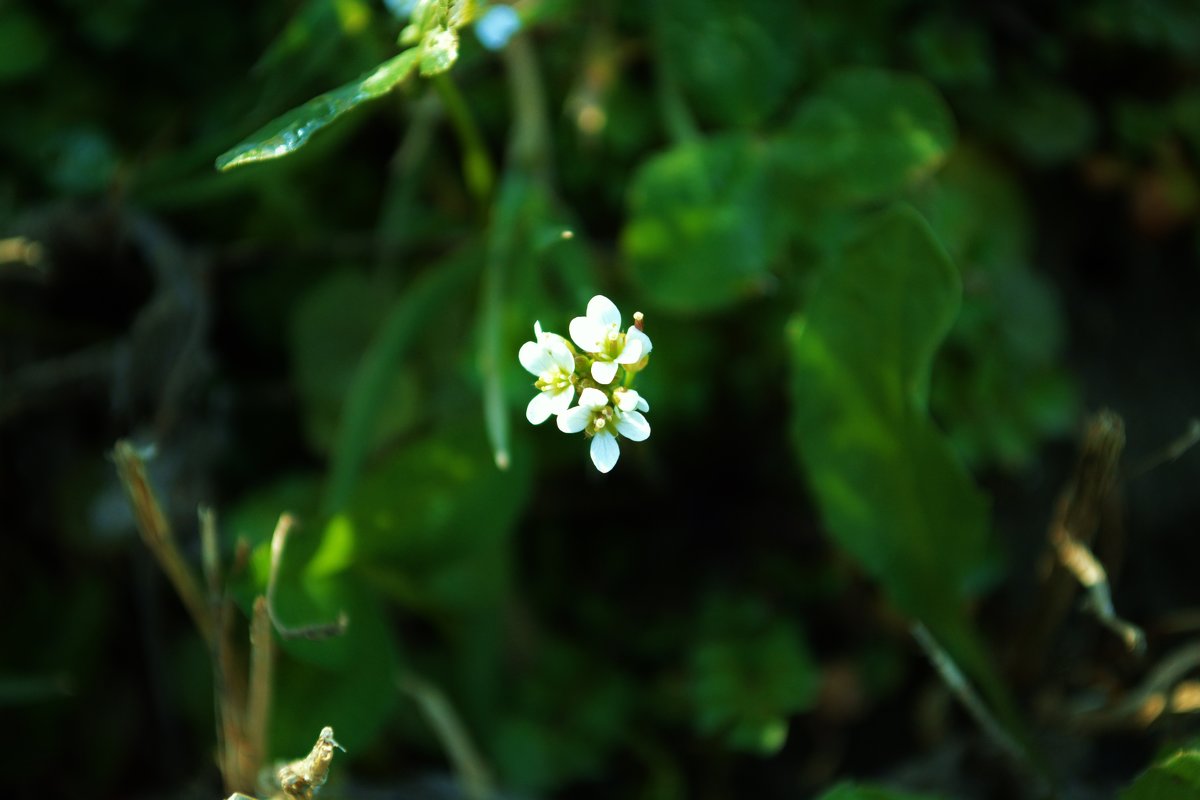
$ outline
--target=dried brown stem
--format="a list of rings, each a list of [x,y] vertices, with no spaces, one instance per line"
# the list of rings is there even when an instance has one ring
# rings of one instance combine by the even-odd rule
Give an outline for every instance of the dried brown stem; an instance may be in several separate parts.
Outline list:
[[[272,699],[272,682],[275,647],[271,629],[272,625],[265,597],[256,598],[251,626],[251,636],[250,672],[244,728],[247,758],[256,773],[266,755],[266,735]]]
[[[1151,670],[1143,681],[1119,702],[1106,708],[1065,714],[1064,722],[1074,729],[1089,733],[1127,729],[1144,729],[1166,713],[1191,713],[1197,710],[1194,694],[1197,687],[1182,680],[1189,672],[1200,668],[1200,642],[1194,642],[1178,649],[1165,657]]]
[[[1032,680],[1041,674],[1052,639],[1069,612],[1080,582],[1089,587],[1104,586],[1102,592],[1107,592],[1107,578],[1090,551],[1105,512],[1114,502],[1119,460],[1125,444],[1124,422],[1116,413],[1104,409],[1089,419],[1083,437],[1078,461],[1071,477],[1059,495],[1054,515],[1047,534],[1050,547],[1050,566],[1038,603],[1025,628],[1016,650],[1016,672],[1027,680]]]
[[[126,440],[120,440],[114,447],[113,456],[121,480],[132,506],[140,535],[172,584],[209,648],[214,649],[215,641],[213,620],[208,611],[199,582],[186,565],[175,541],[173,533],[146,475],[143,461],[136,448]]]

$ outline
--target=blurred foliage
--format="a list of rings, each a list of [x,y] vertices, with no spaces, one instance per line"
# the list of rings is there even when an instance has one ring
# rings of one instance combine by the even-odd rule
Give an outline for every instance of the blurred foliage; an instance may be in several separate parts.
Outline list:
[[[1152,766],[1135,780],[1132,785],[1121,794],[1122,800],[1183,800],[1200,796],[1200,754],[1195,751],[1181,751]]]
[[[906,634],[921,621],[980,689],[986,705],[1020,740],[1022,695],[1004,673],[1005,613],[980,604],[1016,585],[1048,513],[1061,454],[1088,396],[1075,370],[1065,296],[1080,285],[1051,244],[1095,223],[1064,200],[1086,191],[1117,207],[1131,241],[1200,238],[1200,16],[1188,0],[1097,0],[1039,8],[884,0],[809,5],[758,0],[529,0],[512,4],[520,25],[511,40],[475,34],[489,7],[468,0],[163,3],[8,0],[0,3],[0,83],[12,112],[0,135],[0,459],[11,548],[0,576],[25,614],[5,617],[6,659],[0,671],[0,701],[21,734],[4,755],[17,792],[99,796],[163,795],[189,783],[213,787],[210,665],[143,552],[101,455],[121,435],[155,446],[151,469],[189,557],[196,559],[195,504],[215,503],[227,556],[247,542],[249,559],[230,587],[244,613],[267,583],[271,528],[284,509],[302,520],[283,561],[275,610],[287,625],[351,620],[337,639],[282,639],[269,749],[274,756],[304,752],[326,724],[347,748],[327,793],[356,796],[347,773],[390,785],[448,769],[440,744],[401,689],[405,675],[431,681],[455,708],[503,792],[523,796],[683,798],[808,794],[834,800],[925,797],[836,781],[886,772],[928,748],[949,749],[967,721],[929,722],[933,678]],[[653,436],[600,479],[577,442],[520,420],[532,388],[515,355],[537,321],[559,331],[599,291],[645,318],[655,352],[638,390],[651,401]],[[1149,797],[1192,769],[1184,755],[1151,768],[1125,796]],[[998,520],[991,498],[1017,487],[1032,499]],[[1108,687],[1135,674],[1126,665],[1095,680]]]

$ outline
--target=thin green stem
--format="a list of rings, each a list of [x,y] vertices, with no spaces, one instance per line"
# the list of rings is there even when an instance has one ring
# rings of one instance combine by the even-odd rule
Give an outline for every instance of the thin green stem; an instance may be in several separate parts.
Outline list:
[[[463,150],[463,170],[468,189],[480,207],[486,207],[492,195],[495,184],[495,171],[476,120],[458,87],[448,74],[443,73],[434,77],[432,81],[442,101]]]
[[[552,166],[552,141],[545,103],[545,90],[535,53],[527,35],[517,34],[502,52],[512,100],[513,125],[510,133],[509,154],[513,166],[526,171],[545,185],[550,182]]]

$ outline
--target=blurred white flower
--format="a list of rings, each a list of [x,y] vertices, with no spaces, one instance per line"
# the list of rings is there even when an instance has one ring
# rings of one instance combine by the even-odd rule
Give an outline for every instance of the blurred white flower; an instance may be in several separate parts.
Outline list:
[[[574,318],[569,327],[571,338],[579,348],[592,356],[593,360],[591,371],[592,378],[601,384],[606,385],[612,382],[620,365],[630,366],[638,363],[652,348],[649,337],[633,325],[624,333],[620,331],[621,319],[619,310],[609,299],[601,295],[596,295],[589,301],[586,315]]]
[[[575,365],[574,357],[568,345],[560,335],[543,332],[539,322],[534,322],[535,341],[523,343],[518,355],[522,367],[537,377],[535,385],[539,392],[529,403],[526,410],[527,420],[533,424],[540,424],[553,415],[560,415],[568,409],[575,395],[574,375]]]

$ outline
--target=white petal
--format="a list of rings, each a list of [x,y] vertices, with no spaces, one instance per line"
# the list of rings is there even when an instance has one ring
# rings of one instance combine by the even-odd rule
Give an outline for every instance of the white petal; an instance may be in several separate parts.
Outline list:
[[[596,295],[588,303],[586,317],[606,326],[620,326],[621,319],[619,310],[608,298],[602,295]]]
[[[608,404],[608,398],[599,390],[592,387],[588,387],[583,390],[580,396],[580,406],[590,410],[594,410],[602,408]]]
[[[627,389],[618,389],[613,395],[616,406],[622,411],[632,411],[637,407],[640,401],[640,396],[635,390]]]
[[[553,401],[551,405],[552,414],[559,415],[567,411],[575,394],[575,387],[569,385],[565,389],[551,394]]]
[[[548,341],[546,349],[550,357],[560,370],[569,375],[574,372],[574,357],[564,341],[561,338],[551,334],[554,338]]]
[[[554,398],[549,392],[543,391],[533,397],[527,406],[526,413],[527,420],[532,424],[537,425],[542,423],[554,413]]]
[[[643,355],[641,341],[627,336],[622,352],[616,357],[615,362],[622,364],[633,364],[638,362]]]
[[[634,441],[643,441],[650,436],[650,426],[645,417],[638,410],[628,412],[618,412],[616,416],[617,429],[620,434]]]
[[[521,347],[518,355],[521,365],[529,372],[539,377],[554,366],[554,362],[550,355],[542,345],[532,342],[526,342]]]
[[[586,352],[592,353],[601,352],[607,331],[600,323],[589,317],[576,317],[570,322],[569,331],[572,339],[579,348]]]
[[[632,339],[637,340],[641,345],[641,355],[646,357],[652,350],[652,344],[650,339],[645,333],[632,325],[627,332],[627,340]]]
[[[643,398],[639,394],[639,399],[636,408],[637,411],[648,412],[650,409],[648,402]]]
[[[591,409],[584,406],[577,406],[560,414],[557,418],[557,425],[559,429],[566,433],[577,433],[583,431],[590,422],[592,414]]]
[[[618,366],[616,362],[598,360],[593,362],[591,372],[592,376],[598,383],[606,385],[612,382],[615,376]]]
[[[540,325],[540,321],[535,321],[534,327],[535,335],[535,341],[539,342],[543,339],[544,335],[543,330]]]
[[[619,457],[619,446],[614,436],[606,431],[601,431],[592,438],[590,453],[593,463],[601,473],[608,473],[615,465]]]

